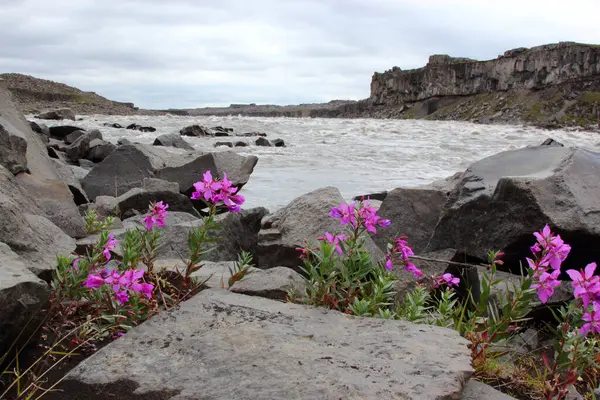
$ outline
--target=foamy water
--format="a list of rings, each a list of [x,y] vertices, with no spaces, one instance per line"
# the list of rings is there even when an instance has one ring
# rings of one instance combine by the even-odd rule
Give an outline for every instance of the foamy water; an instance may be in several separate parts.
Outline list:
[[[567,145],[580,146],[600,151],[600,136],[593,133],[558,131],[546,131],[529,127],[480,125],[473,123],[360,119],[306,119],[284,118],[141,116],[130,117],[94,115],[72,124],[88,129],[99,128],[105,139],[115,143],[121,137],[144,143],[152,143],[159,134],[178,132],[181,128],[193,124],[230,127],[239,133],[255,131],[266,132],[269,139],[281,138],[285,140],[287,148],[273,148],[253,146],[242,148],[212,147],[216,141],[242,140],[251,143],[257,138],[184,138],[200,151],[233,151],[245,155],[254,154],[260,158],[249,182],[241,192],[247,199],[246,207],[263,206],[273,210],[285,205],[298,196],[321,187],[332,186],[339,188],[345,198],[349,199],[356,195],[402,187],[412,187],[428,183],[466,169],[470,163],[501,151],[539,144],[549,136]],[[117,123],[123,126],[133,123],[157,128],[156,132],[150,133],[104,127],[104,122]]]

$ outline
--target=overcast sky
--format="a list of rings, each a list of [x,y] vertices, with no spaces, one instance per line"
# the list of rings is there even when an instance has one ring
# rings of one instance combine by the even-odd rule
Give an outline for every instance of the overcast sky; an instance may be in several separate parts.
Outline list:
[[[508,49],[562,41],[600,43],[600,0],[381,0],[0,0],[0,72],[19,72],[66,83],[120,101],[131,101],[144,108],[184,108],[235,103],[288,104],[368,98],[370,80],[374,71],[383,71],[395,65],[405,69],[423,66],[430,55],[439,53],[479,59],[494,58]]]

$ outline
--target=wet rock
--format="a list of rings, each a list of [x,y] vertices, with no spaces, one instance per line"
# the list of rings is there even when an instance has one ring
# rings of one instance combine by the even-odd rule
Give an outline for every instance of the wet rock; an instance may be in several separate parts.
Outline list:
[[[196,137],[201,136],[199,137],[206,136],[212,136],[212,133],[206,128],[202,126],[198,125],[191,125],[180,130],[180,134],[184,136],[194,136]]]
[[[131,130],[137,130],[143,132],[155,132],[156,130],[156,128],[148,126],[144,126],[137,124],[134,123],[127,126],[126,129]]]
[[[155,146],[168,146],[182,149],[187,150],[194,150],[194,147],[192,146],[181,137],[181,135],[173,134],[164,134],[156,138],[153,144]]]
[[[270,147],[272,146],[270,141],[267,139],[263,137],[259,137],[255,142],[255,143],[257,146]]]
[[[586,149],[548,146],[538,146],[500,153],[472,164],[462,176],[460,182],[453,191],[432,237],[428,249],[434,249],[450,247],[460,249],[469,256],[484,261],[490,249],[503,249],[505,266],[516,273],[520,272],[520,263],[531,255],[530,248],[535,240],[531,233],[542,229],[546,223],[568,243],[572,246],[572,251],[563,264],[563,269],[580,268],[600,258],[600,247],[589,245],[600,240],[600,204],[595,199],[600,198],[600,184],[596,178],[600,173],[600,154]]]
[[[90,141],[88,154],[87,159],[95,163],[103,161],[107,157],[116,149],[116,146],[113,144],[100,139],[94,139]]]
[[[231,148],[233,147],[233,143],[231,142],[216,142],[214,145],[214,147],[226,146]]]
[[[303,246],[304,239],[313,240],[327,232],[334,234],[341,233],[343,229],[339,221],[329,217],[331,208],[345,202],[339,190],[333,187],[326,187],[298,197],[289,204],[263,219],[261,229],[259,233],[258,256],[258,267],[262,269],[284,266],[300,271],[301,260],[297,248]],[[371,239],[366,238],[366,246],[377,260],[383,258],[383,254]]]
[[[452,330],[402,321],[354,317],[331,311],[242,295],[219,289],[207,289],[171,311],[157,315],[99,351],[74,368],[49,399],[82,399],[97,400],[111,398],[133,399],[139,396],[167,399],[175,397],[194,398],[200,393],[206,397],[222,399],[255,398],[265,400],[289,398],[291,392],[299,400],[339,398],[381,399],[394,397],[425,400],[459,398],[464,384],[473,373],[467,341]]]
[[[563,147],[565,146],[561,143],[551,138],[547,138],[544,142],[541,143],[541,146],[552,146]]]
[[[130,139],[124,138],[119,138],[117,142],[118,145],[128,145],[135,144],[129,140]]]
[[[48,143],[48,142],[50,135],[50,131],[47,125],[33,121],[28,121],[32,130],[33,131],[37,133],[44,143]]]
[[[271,141],[272,145],[275,147],[286,147],[284,140],[279,138]]]
[[[377,213],[380,217],[391,220],[391,225],[386,228],[380,228],[373,239],[380,249],[386,251],[387,239],[390,235],[398,237],[407,235],[409,243],[415,252],[420,252],[425,249],[434,231],[448,197],[445,190],[412,188],[399,188],[388,192]]]
[[[285,301],[289,292],[299,293],[304,295],[306,290],[304,278],[298,272],[286,267],[277,267],[266,270],[262,270],[258,269],[248,274],[241,280],[233,284],[230,290],[236,293]]]
[[[236,187],[242,187],[248,180],[258,159],[254,156],[242,156],[230,151],[210,153],[171,153],[160,147],[139,144],[120,146],[106,158],[95,166],[82,182],[83,187],[91,200],[100,195],[109,195],[122,194],[131,189],[140,186],[144,178],[156,178],[179,183],[181,192],[189,196],[193,190],[193,183],[199,181],[205,171],[210,170],[213,176],[222,178],[224,172]]]
[[[79,159],[87,158],[90,148],[90,143],[91,141],[90,136],[84,133],[80,136],[71,144],[64,150],[69,160],[74,163]]]
[[[217,127],[213,127],[210,129],[216,132],[231,133],[235,130],[232,128],[228,128],[220,126],[215,126]]]
[[[246,142],[238,141],[236,143],[235,141],[234,147],[246,147],[249,145]]]
[[[53,126],[49,128],[50,133],[50,137],[53,138],[62,140],[68,135],[76,131],[78,131],[82,130],[82,128],[74,126]]]
[[[382,191],[384,192],[371,193],[354,197],[353,200],[355,201],[359,201],[364,198],[365,200],[370,199],[372,203],[374,200],[383,202],[389,193],[386,191]]]
[[[245,132],[247,133],[243,133],[236,135],[239,136],[251,137],[255,136],[262,137],[266,137],[267,135],[266,133],[260,132]]]
[[[27,165],[27,141],[24,135],[6,119],[0,116],[0,164],[6,168],[15,175],[22,172],[29,172]]]
[[[64,137],[64,139],[63,139],[66,144],[71,144],[75,142],[78,139],[85,134],[85,131],[81,130],[78,130],[71,133]]]
[[[110,127],[118,129],[122,129],[124,127],[117,123],[104,123],[103,126]]]
[[[4,243],[0,243],[0,327],[0,354],[5,354],[14,343],[13,349],[21,347],[38,326],[45,316],[41,311],[48,301],[50,292],[48,285],[28,270],[25,260],[11,250],[9,246]]]
[[[67,119],[75,121],[76,119],[75,113],[71,110],[67,108],[58,109],[49,111],[47,111],[35,117],[39,119],[52,120],[63,120]]]

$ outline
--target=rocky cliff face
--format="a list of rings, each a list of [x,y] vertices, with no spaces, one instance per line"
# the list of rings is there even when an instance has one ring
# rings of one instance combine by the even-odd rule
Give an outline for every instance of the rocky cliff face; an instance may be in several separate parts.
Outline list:
[[[588,45],[566,42],[560,43],[535,47],[530,49],[522,48],[507,51],[496,59],[487,61],[478,61],[462,58],[455,58],[445,55],[432,55],[426,67],[405,71],[396,67],[383,73],[375,73],[372,77],[370,103],[374,105],[396,106],[442,96],[462,96],[519,89],[538,89],[553,85],[558,85],[571,80],[600,76],[600,46]]]

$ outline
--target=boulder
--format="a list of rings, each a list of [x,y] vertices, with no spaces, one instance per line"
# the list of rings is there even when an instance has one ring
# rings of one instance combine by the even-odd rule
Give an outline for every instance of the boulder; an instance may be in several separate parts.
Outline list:
[[[515,398],[505,394],[484,383],[471,379],[467,383],[462,394],[461,400],[515,400]]]
[[[117,123],[103,123],[103,126],[119,129],[121,129],[124,127]]]
[[[28,270],[25,261],[18,255],[11,250],[9,246],[4,243],[0,243],[0,327],[0,354],[5,354],[14,343],[13,349],[20,348],[35,330],[45,315],[41,310],[46,304],[49,298],[50,291],[48,285]]]
[[[230,134],[226,132],[220,131],[216,131],[212,134],[216,137],[225,137],[230,136]]]
[[[20,111],[15,106],[9,91],[0,84],[0,115],[22,133],[27,142],[27,167],[30,173],[18,173],[17,178],[19,184],[35,201],[35,209],[29,209],[18,202],[20,211],[45,216],[66,233],[74,238],[85,234],[85,225],[73,200],[72,195],[68,187],[60,178],[48,154],[48,150],[38,134],[33,132],[28,122]]]
[[[377,214],[384,219],[389,219],[391,223],[390,227],[378,229],[378,234],[373,235],[373,241],[385,252],[389,236],[407,236],[409,243],[415,252],[420,252],[425,249],[434,231],[448,197],[445,191],[436,189],[404,188],[398,188],[389,192],[385,197]]]
[[[33,131],[42,135],[42,136],[49,137],[50,135],[50,130],[47,125],[43,124],[44,123],[39,123],[35,121],[28,121],[30,125],[30,127]]]
[[[201,180],[203,172],[210,170],[213,176],[222,178],[224,172],[236,187],[242,187],[248,180],[258,160],[255,156],[242,156],[230,151],[213,153],[173,153],[160,147],[138,144],[120,146],[106,158],[95,166],[82,182],[83,187],[91,200],[100,195],[111,195],[122,194],[133,188],[140,186],[144,178],[156,178],[179,183],[181,192],[189,196],[193,190],[193,183]]]
[[[76,175],[73,168],[78,168],[80,167],[71,166],[57,159],[53,159],[54,164],[58,173],[60,177],[68,186],[73,196],[73,200],[77,206],[78,205],[89,203],[87,196],[81,186],[79,178]],[[83,177],[87,175],[87,171],[83,170],[86,174],[81,174],[81,171],[76,171]]]
[[[283,139],[278,138],[271,141],[271,142],[274,147],[286,147],[285,143]]]
[[[551,138],[547,138],[544,142],[541,143],[541,146],[551,146],[564,147],[564,144],[561,143]]]
[[[214,144],[214,147],[226,146],[231,148],[233,147],[233,143],[231,142],[223,142],[219,141]]]
[[[468,168],[453,191],[428,246],[430,250],[450,247],[458,249],[474,259],[485,260],[489,250],[503,249],[505,267],[516,273],[520,273],[520,263],[531,254],[530,247],[535,241],[532,233],[541,229],[547,224],[567,242],[572,246],[572,251],[563,264],[563,269],[579,269],[591,262],[600,260],[600,246],[590,245],[600,240],[600,184],[597,178],[600,174],[600,154],[586,149],[549,146],[537,146],[499,153],[475,163]]]
[[[238,141],[234,143],[234,147],[247,147],[248,145],[248,143],[242,141]]]
[[[241,251],[246,251],[253,255],[254,260],[256,264],[257,254],[258,232],[260,228],[260,221],[269,212],[263,208],[255,208],[235,213],[220,214],[216,218],[216,223],[220,226],[215,230],[210,232],[209,237],[218,239],[214,244],[214,249],[204,255],[204,259],[210,261],[236,261]],[[161,228],[162,234],[162,247],[160,256],[164,258],[177,258],[181,256],[188,257],[188,233],[192,228],[203,224],[202,220],[188,213],[172,211],[168,213],[165,226]],[[123,220],[125,228],[129,229],[133,228],[143,219],[142,215]],[[168,211],[172,210],[170,203]],[[114,234],[120,235],[121,231]]]
[[[93,161],[85,159],[79,159],[77,162],[80,167],[84,168],[89,171],[90,170],[95,166],[95,163]]]
[[[27,141],[24,135],[6,119],[0,116],[0,164],[6,168],[15,175],[22,172],[29,172],[27,165]]]
[[[337,312],[242,295],[219,289],[207,289],[174,309],[157,315],[132,330],[124,336],[106,346],[74,368],[47,398],[60,400],[82,399],[97,400],[110,398],[129,399],[155,398],[159,399],[204,397],[214,399],[251,399],[272,400],[292,397],[299,400],[328,399],[459,399],[465,383],[473,373],[467,341],[449,329],[394,320],[354,317]]]
[[[70,134],[76,131],[78,131],[82,130],[82,128],[74,126],[53,126],[49,128],[50,133],[50,137],[57,139],[63,139]]]
[[[126,129],[133,130],[137,130],[143,132],[155,132],[156,130],[156,128],[152,127],[147,127],[140,125],[134,123],[127,126]]]
[[[128,145],[135,144],[129,140],[130,139],[124,138],[119,138],[117,142],[118,145]]]
[[[64,153],[69,145],[64,142],[64,141],[52,138],[50,138],[47,144],[47,148],[52,148]]]
[[[276,267],[266,270],[262,270],[258,269],[249,273],[241,280],[234,283],[230,289],[233,292],[252,296],[256,296],[278,300],[285,301],[289,292],[298,293],[304,295],[306,290],[305,280],[298,272],[286,267]]]
[[[75,142],[78,139],[85,134],[85,131],[83,130],[79,130],[72,132],[64,137],[64,139],[63,139],[66,144],[71,144]]]
[[[133,188],[124,194],[116,198],[115,207],[110,215],[117,215],[122,219],[130,217],[139,214],[143,214],[147,212],[149,206],[152,201],[162,201],[169,206],[168,211],[177,211],[189,213],[195,212],[192,203],[188,197],[178,192],[174,192],[170,190],[147,190],[140,188]]]
[[[213,136],[212,132],[206,128],[202,126],[198,125],[191,125],[180,130],[180,134],[184,136],[196,136],[194,137],[203,136]]]
[[[255,142],[255,145],[260,146],[266,147],[270,147],[272,146],[271,142],[267,139],[263,137],[259,137]]]
[[[93,162],[101,162],[113,152],[116,148],[115,144],[99,139],[92,139],[89,146],[90,147],[89,151],[86,158]]]
[[[79,159],[86,158],[89,152],[90,148],[90,136],[86,134],[83,134],[80,136],[66,148],[65,152],[69,160],[74,163]]]
[[[156,138],[153,144],[155,146],[168,146],[182,149],[187,150],[194,150],[194,147],[192,146],[181,137],[181,135],[173,134],[163,134]]]
[[[45,112],[35,117],[35,118],[49,120],[65,120],[67,119],[75,121],[76,117],[75,113],[71,110],[67,108],[58,109]]]
[[[247,133],[242,133],[235,136],[253,137],[257,136],[260,137],[266,137],[267,135],[266,133],[258,132],[245,132]]]
[[[388,195],[388,191],[383,191],[381,192],[371,193],[363,195],[356,196],[352,199],[355,201],[359,201],[362,199],[370,199],[372,203],[374,201],[378,201],[383,202],[387,196]]]
[[[297,248],[304,246],[304,240],[314,241],[326,232],[336,234],[344,231],[344,227],[340,226],[340,221],[329,217],[331,208],[345,202],[339,190],[333,187],[326,187],[298,197],[286,206],[280,209],[273,214],[263,218],[258,238],[258,267],[262,269],[284,266],[300,271],[301,260]],[[371,239],[367,238],[365,244],[376,259],[382,259],[384,255]]]
[[[234,129],[232,128],[228,128],[220,126],[215,126],[217,127],[212,127],[211,130],[217,132],[230,133],[234,131]]]
[[[59,160],[66,163],[67,162],[67,158],[66,153],[63,152],[56,149],[52,147],[47,147],[47,153],[50,158]]]

